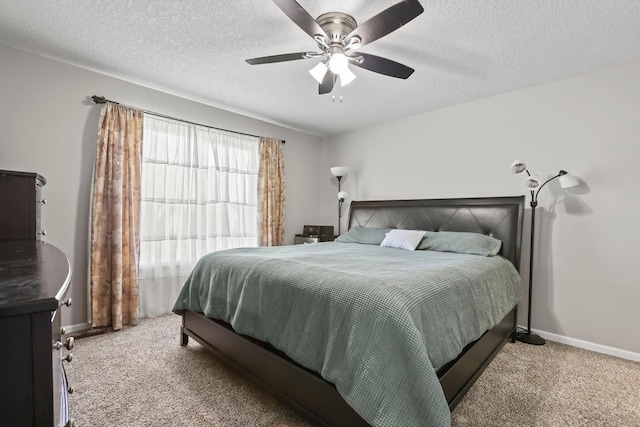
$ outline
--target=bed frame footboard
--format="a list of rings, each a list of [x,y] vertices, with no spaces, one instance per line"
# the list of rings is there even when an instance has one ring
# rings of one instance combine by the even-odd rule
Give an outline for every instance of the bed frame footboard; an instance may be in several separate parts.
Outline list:
[[[212,353],[251,381],[276,397],[316,426],[343,426],[364,427],[369,426],[344,400],[333,384],[326,381],[318,374],[301,366],[281,352],[261,341],[235,333],[231,327],[224,322],[208,318],[201,313],[185,311],[182,316],[183,321],[180,342],[184,347],[190,336]],[[453,409],[460,401],[515,331],[517,306],[503,318],[501,322],[479,339],[465,348],[459,357],[436,371],[450,408]]]

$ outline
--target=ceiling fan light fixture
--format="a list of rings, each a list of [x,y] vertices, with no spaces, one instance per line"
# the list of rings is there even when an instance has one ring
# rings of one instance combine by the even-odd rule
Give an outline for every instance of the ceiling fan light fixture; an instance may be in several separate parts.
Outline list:
[[[353,81],[356,77],[356,75],[347,67],[339,74],[338,74],[340,78],[341,86],[344,86],[348,84]]]
[[[329,69],[334,73],[340,75],[344,72],[348,71],[348,60],[346,56],[343,52],[336,52],[331,55],[329,62]]]
[[[323,81],[324,77],[327,72],[328,68],[324,62],[319,62],[316,66],[312,68],[309,72],[320,85]]]
[[[349,63],[349,59],[341,49],[332,53],[329,60],[329,70],[340,77],[341,86],[345,86],[354,80],[356,76],[348,67]]]

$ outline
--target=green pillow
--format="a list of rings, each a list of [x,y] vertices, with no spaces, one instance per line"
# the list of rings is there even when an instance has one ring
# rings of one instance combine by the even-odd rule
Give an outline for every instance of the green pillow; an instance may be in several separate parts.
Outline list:
[[[336,238],[335,241],[339,242],[350,243],[371,244],[380,245],[385,238],[386,235],[392,228],[370,228],[359,226],[351,228],[345,233]]]
[[[498,254],[501,248],[502,242],[499,240],[489,236],[477,233],[467,232],[460,232],[442,231],[438,232],[428,231],[415,250],[429,250],[445,252],[450,252],[488,256],[494,256]]]

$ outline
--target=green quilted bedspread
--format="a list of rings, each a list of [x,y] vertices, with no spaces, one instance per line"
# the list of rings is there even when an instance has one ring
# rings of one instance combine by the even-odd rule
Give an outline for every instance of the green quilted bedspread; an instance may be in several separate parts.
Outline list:
[[[450,411],[434,369],[454,359],[467,344],[477,339],[506,315],[520,300],[520,277],[513,265],[501,257],[488,257],[429,251],[411,251],[350,243],[327,242],[308,245],[235,249],[211,253],[201,259],[187,280],[172,310],[179,314],[184,310],[203,312],[206,316],[227,321],[237,332],[268,342],[302,365],[317,372],[334,385],[351,407],[373,426],[450,426]]]

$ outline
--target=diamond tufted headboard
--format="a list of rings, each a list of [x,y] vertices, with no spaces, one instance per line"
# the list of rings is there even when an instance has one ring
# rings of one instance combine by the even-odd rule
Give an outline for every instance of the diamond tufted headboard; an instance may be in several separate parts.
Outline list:
[[[524,209],[524,196],[511,196],[509,197],[474,198],[404,200],[368,201],[352,201],[350,207],[348,228],[359,226],[377,228],[389,228],[414,229],[432,231],[456,231],[473,232],[489,235],[502,241],[501,255],[512,262],[519,269]]]

